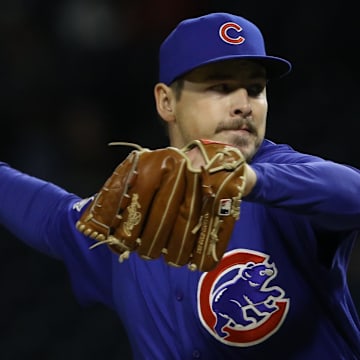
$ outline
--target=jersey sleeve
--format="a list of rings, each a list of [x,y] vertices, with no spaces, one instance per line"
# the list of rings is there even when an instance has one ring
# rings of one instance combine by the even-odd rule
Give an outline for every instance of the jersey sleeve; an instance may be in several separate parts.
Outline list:
[[[93,251],[89,250],[91,244],[89,239],[75,229],[75,224],[81,213],[86,206],[87,201],[80,198],[49,182],[30,176],[10,167],[4,163],[0,163],[0,223],[17,238],[27,245],[45,254],[62,261],[65,265],[71,278],[72,287],[80,303],[85,304],[89,303],[100,302],[112,307],[111,271],[112,263],[111,253],[104,248]]]
[[[274,207],[285,208],[298,214],[310,217],[313,224],[330,231],[360,230],[360,171],[352,167],[316,157],[295,152],[288,148],[284,151],[270,153],[268,158],[264,157],[251,164],[257,175],[257,183],[251,193],[244,200],[266,204]]]

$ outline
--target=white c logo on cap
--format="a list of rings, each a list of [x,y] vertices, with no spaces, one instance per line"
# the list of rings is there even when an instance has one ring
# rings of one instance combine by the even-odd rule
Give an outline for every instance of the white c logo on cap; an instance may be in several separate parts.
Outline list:
[[[228,30],[231,29],[237,30],[235,31],[239,33],[242,31],[242,27],[239,25],[233,22],[227,22],[222,25],[219,30],[219,35],[221,39],[227,43],[232,44],[240,44],[244,42],[245,38],[240,35],[236,37],[230,37],[228,34]]]

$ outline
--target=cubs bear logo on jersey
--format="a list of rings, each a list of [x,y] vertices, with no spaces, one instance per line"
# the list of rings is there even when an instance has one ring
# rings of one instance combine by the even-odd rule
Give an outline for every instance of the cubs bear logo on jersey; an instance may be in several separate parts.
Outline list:
[[[250,346],[262,342],[278,330],[285,318],[291,301],[285,297],[285,291],[280,287],[276,285],[277,270],[274,264],[269,263],[267,255],[257,252],[244,249],[237,249],[226,254],[215,270],[203,274],[198,285],[198,311],[200,320],[207,331],[220,341],[228,345],[243,347]]]

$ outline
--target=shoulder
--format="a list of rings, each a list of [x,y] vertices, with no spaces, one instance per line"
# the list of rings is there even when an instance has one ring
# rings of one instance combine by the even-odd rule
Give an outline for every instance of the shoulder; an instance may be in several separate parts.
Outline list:
[[[262,163],[266,162],[273,163],[299,163],[308,162],[325,161],[324,159],[318,156],[313,155],[300,152],[296,150],[291,146],[287,144],[278,144],[265,138],[257,153],[253,158],[252,163]]]

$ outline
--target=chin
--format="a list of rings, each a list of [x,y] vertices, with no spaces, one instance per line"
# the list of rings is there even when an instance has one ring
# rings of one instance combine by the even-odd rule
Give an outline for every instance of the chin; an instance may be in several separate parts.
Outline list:
[[[217,141],[221,141],[228,144],[236,147],[240,149],[240,150],[244,156],[247,162],[250,162],[252,158],[253,158],[259,147],[259,145],[251,139],[252,140],[246,139],[243,138],[245,137],[233,136],[232,137],[228,137],[225,139],[216,139]]]
[[[240,149],[243,155],[244,156],[247,163],[250,163],[256,152],[255,148],[250,151],[249,149],[242,149],[240,146]]]

